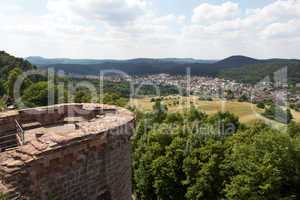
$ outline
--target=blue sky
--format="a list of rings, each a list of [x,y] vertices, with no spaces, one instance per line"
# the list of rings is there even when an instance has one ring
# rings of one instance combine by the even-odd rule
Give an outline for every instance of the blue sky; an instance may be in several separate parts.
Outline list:
[[[193,8],[202,3],[205,3],[220,4],[227,1],[221,0],[151,0],[152,3],[155,8],[155,10],[161,14],[168,13],[176,13],[188,16],[188,15],[192,15],[192,12]],[[13,4],[18,5],[25,8],[27,10],[37,14],[40,14],[47,11],[46,7],[47,1],[48,0],[2,0],[10,2],[9,4]],[[257,8],[264,6],[270,3],[274,2],[274,0],[240,0],[238,1],[232,1],[239,3],[242,9]]]
[[[0,9],[0,48],[15,55],[23,57],[34,55],[49,57],[94,58],[124,58],[147,57],[190,57],[208,59],[217,59],[233,55],[239,54],[260,58],[282,57],[289,58],[299,58],[300,46],[300,0],[294,0],[227,0],[110,0],[1,0]]]
[[[162,14],[166,12],[171,13],[177,13],[182,14],[187,16],[191,16],[193,8],[202,3],[220,4],[225,2],[227,1],[221,0],[152,0],[156,10]],[[257,8],[264,6],[272,2],[274,2],[274,0],[240,0],[238,1],[232,1],[239,3],[242,9]]]

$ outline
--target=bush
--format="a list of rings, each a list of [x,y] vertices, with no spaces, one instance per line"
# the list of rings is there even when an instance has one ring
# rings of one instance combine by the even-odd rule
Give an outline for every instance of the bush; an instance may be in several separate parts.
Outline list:
[[[197,100],[204,101],[213,101],[212,97],[207,96],[205,97],[199,97],[199,99]]]
[[[262,102],[259,102],[259,104],[258,102],[256,106],[258,107],[256,108],[265,109],[265,104]]]
[[[8,200],[7,195],[6,195],[2,193],[0,193],[0,200]]]
[[[121,107],[125,107],[128,103],[129,99],[122,97],[120,94],[116,93],[106,93],[105,95],[104,93],[103,102],[105,104],[116,105]]]
[[[238,101],[241,102],[246,102],[250,99],[244,94],[243,95],[239,97]]]
[[[79,89],[75,92],[75,96],[74,99],[75,103],[91,103],[92,97],[90,91],[86,89],[81,88]]]
[[[22,99],[25,105],[29,107],[46,106],[51,102],[48,102],[48,93],[50,88],[48,88],[48,82],[39,82],[34,84],[33,84],[24,91],[24,96],[23,94]],[[55,88],[53,88],[54,92],[54,102],[52,103],[57,103],[57,89],[54,85]]]
[[[7,106],[5,101],[4,100],[0,98],[0,111],[1,111],[5,110]]]
[[[263,112],[263,116],[264,116],[270,119],[277,121],[281,123],[289,124],[292,121],[293,117],[289,108],[285,110],[279,106],[275,106],[274,104],[267,108],[266,107],[264,114]]]

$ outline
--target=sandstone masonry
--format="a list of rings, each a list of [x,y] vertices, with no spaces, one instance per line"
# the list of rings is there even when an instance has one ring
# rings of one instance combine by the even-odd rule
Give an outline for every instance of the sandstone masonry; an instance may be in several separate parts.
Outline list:
[[[9,199],[54,200],[131,200],[131,150],[130,139],[134,126],[134,116],[128,110],[112,106],[93,104],[65,104],[48,107],[9,112],[0,114],[0,147],[2,151],[0,155],[0,192],[6,194]]]

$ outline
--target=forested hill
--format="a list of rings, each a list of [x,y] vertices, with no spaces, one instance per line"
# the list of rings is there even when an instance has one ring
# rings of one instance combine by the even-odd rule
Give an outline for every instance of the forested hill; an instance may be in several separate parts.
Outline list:
[[[21,58],[17,58],[3,51],[0,51],[0,98],[4,93],[8,93],[9,87],[12,87],[12,85],[18,75],[25,71],[31,70],[32,69],[36,69],[36,67],[26,60],[25,60]]]
[[[249,65],[247,65],[241,68],[238,68],[226,69],[219,72],[218,76],[227,79],[238,80],[236,81],[255,84],[267,77],[268,77],[272,80],[274,76],[274,72],[275,72],[282,69],[286,67],[287,69],[287,74],[288,82],[291,83],[299,83],[300,81],[300,60],[278,60],[273,59],[275,60],[270,60],[267,62]]]
[[[242,56],[233,56],[217,62],[191,59],[137,59],[118,61],[107,60],[97,64],[67,64],[61,63],[46,65],[40,65],[41,67],[45,67],[54,68],[58,70],[63,70],[67,73],[70,73],[84,75],[98,75],[100,70],[112,70],[110,69],[120,70],[128,74],[133,75],[140,75],[153,74],[166,73],[176,75],[182,74],[186,74],[187,68],[190,68],[193,75],[207,75],[214,76],[221,70],[229,68],[239,68],[245,65],[250,64],[264,62],[264,61]],[[37,62],[32,64],[38,64]]]
[[[44,68],[54,68],[58,70],[62,70],[68,73],[80,75],[98,75],[101,70],[119,70],[130,75],[142,75],[166,73],[173,75],[186,75],[188,67],[191,71],[191,75],[210,76],[216,76],[248,83],[255,83],[270,75],[272,76],[274,72],[286,66],[288,67],[289,81],[294,82],[300,80],[300,60],[276,59],[270,59],[262,60],[239,55],[237,56],[232,56],[219,61],[209,60],[198,60],[190,58],[182,59],[178,58],[156,59],[143,58],[127,60],[99,60],[49,59],[38,57],[32,57],[28,58],[32,63]]]
[[[230,68],[234,67],[238,68],[247,65],[261,63],[265,62],[265,60],[260,60],[249,57],[243,56],[230,56],[232,57],[224,58],[226,59],[220,61],[214,64],[221,67],[222,68]]]
[[[5,79],[10,71],[17,68],[23,71],[25,71],[36,68],[35,67],[35,66],[28,61],[21,58],[17,58],[3,51],[0,51],[0,73],[0,79]]]
[[[9,101],[9,99],[4,100],[2,96],[8,96],[6,97],[11,98],[13,96],[13,92],[14,84],[18,76],[19,75],[26,71],[37,68],[29,62],[21,58],[17,58],[3,51],[0,51],[0,111],[3,106],[4,102],[2,101]],[[35,77],[31,77],[31,79],[26,79],[25,83],[23,85],[22,89],[24,89],[33,81],[35,81]]]

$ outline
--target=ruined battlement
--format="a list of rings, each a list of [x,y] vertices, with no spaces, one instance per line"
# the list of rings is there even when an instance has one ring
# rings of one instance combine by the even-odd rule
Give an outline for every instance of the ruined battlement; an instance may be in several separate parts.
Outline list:
[[[96,104],[64,104],[47,107],[0,113],[0,192],[7,194],[10,199],[51,199],[66,200],[70,199],[113,200],[126,200],[131,199],[131,146],[129,140],[134,127],[134,115],[125,109],[112,106]]]

